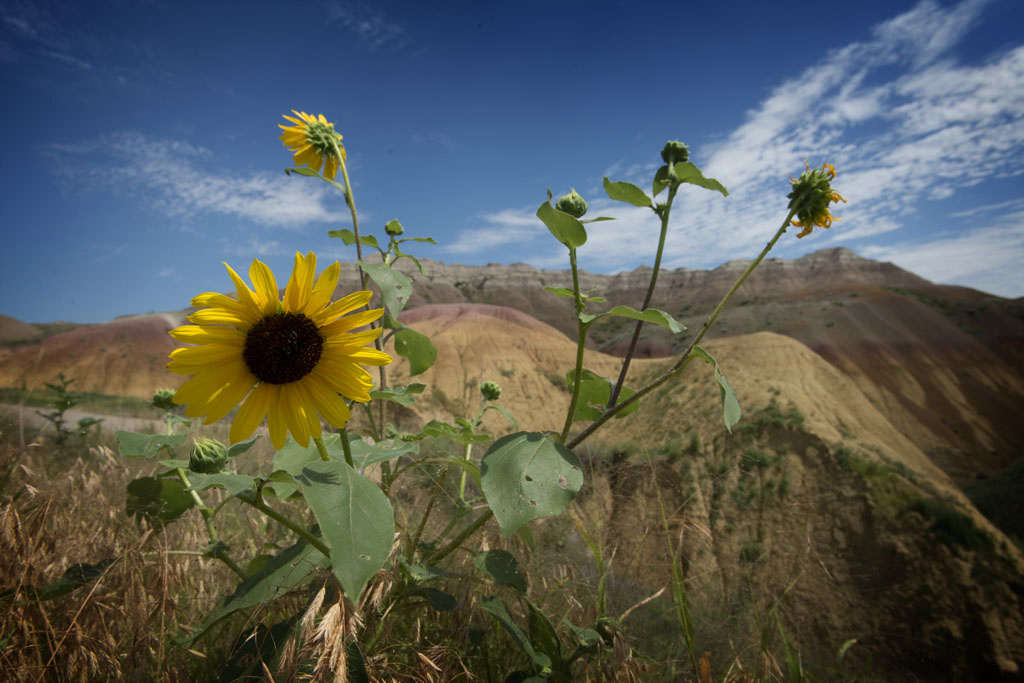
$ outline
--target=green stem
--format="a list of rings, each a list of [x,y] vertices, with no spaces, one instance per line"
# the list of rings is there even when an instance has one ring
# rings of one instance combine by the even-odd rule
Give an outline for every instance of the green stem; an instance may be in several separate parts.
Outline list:
[[[220,541],[218,532],[213,520],[214,513],[205,503],[197,491],[193,489],[190,481],[184,468],[178,467],[176,471],[177,475],[191,495],[203,519],[211,543],[216,544]],[[212,556],[221,561],[230,569],[243,580],[247,578],[247,574],[223,551]]]
[[[420,520],[407,553],[407,560],[412,561],[420,539],[425,528],[426,523],[431,513],[437,498],[441,490],[448,471],[446,466],[442,471],[439,479],[435,486],[427,507]]]
[[[313,437],[314,444],[315,444],[319,454],[322,461],[330,461],[331,458],[321,437]]]
[[[667,203],[658,212],[661,218],[661,230],[649,286],[640,311],[646,310],[651,302],[660,270],[671,208],[680,183],[676,182],[670,186]],[[615,405],[625,381],[631,361],[637,345],[644,321],[637,321],[631,341],[623,361],[619,376],[610,396],[607,408],[611,408]]]
[[[605,411],[602,415],[577,436],[567,445],[570,449],[575,447],[615,415],[665,382],[681,373],[692,359],[692,351],[701,340],[720,314],[730,299],[751,273],[756,268],[785,232],[797,211],[792,210],[774,236],[723,297],[710,316],[704,323],[701,330],[677,361],[669,370],[622,402]]]
[[[345,460],[348,465],[354,469],[354,464],[351,451],[351,448],[348,437],[347,428],[341,428],[339,433]]]
[[[570,262],[573,281],[573,288],[578,329],[578,337],[573,389],[565,423],[559,438],[560,443],[564,443],[571,428],[580,392],[581,378],[584,358],[586,333],[588,328],[580,318],[584,308],[580,288],[576,252],[576,248],[570,248]]]
[[[292,531],[301,538],[311,544],[326,557],[330,557],[330,551],[327,546],[308,531],[287,517],[271,508],[263,501],[261,496],[258,493],[252,496],[241,495],[237,498],[258,510],[271,519]]]
[[[487,404],[487,398],[482,400],[476,417],[472,424],[472,430],[475,431],[479,426]],[[459,501],[465,501],[465,491],[468,472],[464,467],[461,474],[459,493]],[[464,461],[468,463],[471,459],[472,443],[466,443],[464,453]]]
[[[454,539],[446,546],[429,557],[427,561],[432,564],[439,561],[455,550],[471,535],[480,528],[494,515],[492,509],[488,509],[468,526]]]

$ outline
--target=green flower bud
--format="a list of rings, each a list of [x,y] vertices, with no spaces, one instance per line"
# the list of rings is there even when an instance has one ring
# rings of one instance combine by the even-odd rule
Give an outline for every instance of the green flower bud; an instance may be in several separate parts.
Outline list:
[[[814,227],[830,228],[833,222],[841,218],[831,214],[829,204],[847,201],[830,186],[836,174],[834,166],[825,162],[820,169],[811,169],[805,161],[806,171],[797,179],[790,179],[792,189],[788,196],[790,201],[787,207],[795,211],[797,219],[791,221],[792,225],[803,229],[796,237],[802,238],[810,234]]]
[[[498,400],[501,394],[501,388],[496,381],[486,381],[481,386],[481,392],[485,400],[492,401]]]
[[[587,203],[573,188],[570,193],[559,198],[556,203],[556,209],[563,212],[578,218],[582,217],[588,210]]]
[[[388,222],[385,226],[385,230],[388,235],[394,237],[401,236],[404,232],[404,228],[397,219]]]
[[[170,411],[176,407],[173,400],[176,390],[169,388],[161,388],[155,392],[151,400],[152,405],[153,405],[159,409]]]
[[[689,155],[689,151],[687,145],[680,141],[676,140],[671,140],[666,143],[661,152],[662,160],[671,167],[676,163],[684,162],[688,161]]]
[[[201,474],[215,474],[222,471],[227,461],[227,447],[215,439],[202,438],[194,443],[190,453],[189,466],[190,471]]]

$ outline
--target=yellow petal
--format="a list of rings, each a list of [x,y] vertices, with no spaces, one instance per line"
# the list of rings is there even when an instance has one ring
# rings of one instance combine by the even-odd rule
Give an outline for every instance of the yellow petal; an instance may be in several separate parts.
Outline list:
[[[353,335],[345,335],[348,331],[365,326],[381,317],[383,309],[374,309],[367,311],[363,311],[340,318],[333,322],[320,327],[320,334],[326,339],[330,340],[336,337],[343,339]],[[379,336],[382,327],[354,334],[371,335],[363,344],[371,342]],[[345,345],[350,345],[347,340]]]
[[[349,352],[349,356],[352,361],[361,364],[375,366],[381,366],[389,364],[393,361],[392,357],[387,353],[368,348],[360,348]]]
[[[249,275],[260,303],[261,312],[264,316],[276,313],[278,309],[279,295],[276,279],[271,269],[259,260],[254,260],[250,268]]]
[[[242,401],[257,382],[257,378],[246,370],[245,375],[240,374],[221,390],[210,402],[208,406],[208,412],[203,424],[211,424],[223,418]]]
[[[282,410],[280,391],[281,385],[268,385],[270,396],[267,415],[267,419],[268,429],[272,444],[275,449],[279,450],[285,446],[288,430]]]
[[[273,393],[270,385],[263,383],[255,388],[245,401],[239,410],[232,424],[229,436],[231,442],[235,443],[244,440],[252,434],[263,420],[267,413]]]
[[[221,342],[230,344],[244,345],[245,337],[244,333],[234,328],[219,326],[186,325],[171,330],[167,333],[176,340],[185,343],[202,344]]]
[[[188,320],[199,325],[226,325],[243,329],[247,329],[253,325],[258,321],[259,317],[254,311],[249,314],[241,314],[221,308],[206,308],[197,311],[188,316]]]
[[[309,301],[304,309],[304,313],[315,321],[314,314],[327,306],[336,289],[338,280],[340,276],[340,264],[336,261],[323,271],[313,288]]]
[[[366,402],[370,400],[369,391],[373,385],[372,379],[366,371],[358,366],[347,364],[335,364],[321,361],[310,374],[315,376],[322,381],[331,390],[342,395],[351,400]]]
[[[321,438],[322,430],[321,423],[316,404],[307,388],[305,378],[305,380],[293,383],[293,392],[297,395],[301,409],[306,419],[306,429],[311,437]]]
[[[317,315],[317,320],[326,323],[338,317],[365,305],[372,299],[373,293],[370,291],[363,290],[352,293],[333,303]],[[383,313],[383,309],[379,310]]]
[[[303,412],[299,394],[296,390],[296,383],[281,385],[279,402],[288,429],[297,443],[304,447],[308,446],[310,435],[308,429],[308,420]]]
[[[257,312],[259,311],[259,307],[253,292],[237,273],[225,262],[224,263],[235,286],[239,298],[239,302],[245,306]]]
[[[283,307],[286,312],[302,312],[308,301],[312,290],[316,264],[316,255],[311,251],[304,258],[300,253],[296,252],[294,267],[285,291]]]
[[[350,411],[344,400],[338,393],[331,390],[320,378],[316,373],[311,373],[302,380],[303,387],[309,392],[311,398],[315,403],[318,411],[331,425],[340,428],[346,425],[351,416]]]

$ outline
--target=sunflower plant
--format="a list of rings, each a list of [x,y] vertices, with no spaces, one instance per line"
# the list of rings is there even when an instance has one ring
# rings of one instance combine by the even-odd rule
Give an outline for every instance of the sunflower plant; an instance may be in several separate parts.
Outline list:
[[[691,162],[689,147],[675,139],[665,145],[648,193],[633,183],[603,179],[608,198],[651,210],[661,221],[651,277],[643,304],[638,310],[580,290],[579,261],[589,224],[609,217],[586,218],[588,202],[574,190],[554,202],[550,190],[536,215],[567,252],[572,281],[565,287],[544,287],[554,296],[570,299],[578,330],[576,360],[565,376],[570,402],[566,415],[543,431],[521,430],[514,416],[499,404],[502,388],[494,381],[483,382],[477,415],[427,423],[414,432],[403,432],[388,420],[387,405],[412,406],[426,387],[420,382],[390,386],[386,368],[395,360],[384,349],[389,340],[414,377],[431,368],[438,353],[427,337],[399,321],[415,281],[395,265],[406,258],[421,275],[427,271],[408,247],[435,241],[428,237],[408,237],[398,219],[385,224],[383,237],[361,234],[342,137],[324,116],[292,111],[280,137],[296,163],[286,173],[316,178],[341,190],[351,213],[352,227],[328,233],[355,248],[361,289],[336,296],[342,266],[334,261],[317,273],[317,255],[297,253],[283,291],[270,267],[256,259],[250,264],[247,281],[225,262],[234,296],[213,292],[197,294],[187,323],[169,332],[183,346],[170,353],[169,372],[189,376],[174,393],[162,389],[153,401],[167,411],[163,435],[117,432],[122,457],[155,459],[163,469],[128,485],[127,510],[158,532],[196,507],[209,537],[202,553],[238,576],[237,588],[179,642],[191,648],[225,618],[307,587],[307,608],[270,627],[280,637],[258,640],[258,655],[247,671],[293,672],[301,655],[315,671],[364,680],[385,623],[411,602],[444,613],[458,602],[446,589],[458,574],[445,570],[455,550],[467,551],[492,588],[508,589],[479,597],[479,610],[513,636],[529,660],[519,679],[569,681],[576,661],[609,647],[615,627],[599,596],[596,624],[558,626],[527,596],[526,581],[514,556],[504,549],[469,549],[477,533],[493,524],[503,540],[517,535],[530,546],[532,519],[563,514],[583,485],[582,467],[574,449],[611,419],[629,415],[649,392],[678,376],[694,358],[707,362],[720,389],[724,426],[730,430],[741,417],[738,401],[718,362],[698,344],[733,294],[789,227],[829,226],[834,219],[827,205],[844,199],[830,187],[836,171],[828,164],[793,181],[788,214],[773,238],[729,290],[694,339],[668,370],[643,387],[627,387],[625,380],[643,324],[654,324],[677,334],[686,329],[667,312],[651,307],[674,201],[683,189],[708,190],[728,197],[726,188]],[[273,553],[247,557],[224,541],[217,520],[225,504],[210,507],[212,489],[259,514],[289,540]],[[607,317],[625,318],[636,325],[617,378],[604,378],[586,367],[585,339],[594,322]],[[398,479],[433,466],[433,490],[412,524],[397,525],[392,500]],[[275,455],[263,474],[242,474],[233,465],[254,445],[263,424]],[[496,439],[482,430],[482,416],[492,409],[507,418],[511,432]],[[195,420],[209,425],[232,416],[227,445],[206,437]],[[447,527],[430,538],[427,522],[441,505],[449,506]],[[525,632],[505,608],[508,600],[519,601],[530,616]],[[458,453],[421,451],[421,444],[440,439],[455,443]],[[312,635],[309,624],[331,619],[333,639]],[[458,473],[457,495],[441,496],[449,469]],[[362,412],[367,426],[350,431],[354,410]]]

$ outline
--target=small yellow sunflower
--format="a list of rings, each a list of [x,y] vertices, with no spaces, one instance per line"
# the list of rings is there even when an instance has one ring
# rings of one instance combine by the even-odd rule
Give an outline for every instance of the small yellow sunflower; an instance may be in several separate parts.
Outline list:
[[[382,328],[351,332],[381,317],[383,308],[345,315],[369,303],[373,293],[361,290],[332,303],[330,299],[338,283],[341,267],[335,261],[314,281],[317,257],[311,252],[304,256],[296,252],[294,268],[281,300],[273,272],[264,263],[254,259],[249,272],[255,291],[225,262],[238,294],[237,299],[218,293],[201,293],[191,303],[200,309],[187,318],[193,323],[170,330],[170,336],[179,341],[198,345],[172,350],[169,371],[192,376],[174,393],[174,404],[187,404],[187,417],[205,416],[205,425],[221,419],[242,403],[229,432],[233,443],[249,437],[266,416],[271,441],[277,450],[284,446],[289,431],[298,443],[307,447],[310,437],[321,436],[320,414],[330,424],[342,428],[351,417],[345,398],[359,402],[369,402],[372,379],[361,365],[380,366],[392,362],[387,353],[364,347],[379,336]]]
[[[280,137],[285,146],[294,152],[293,161],[298,166],[304,165],[318,172],[323,168],[324,177],[334,180],[339,164],[338,152],[342,161],[347,161],[347,155],[344,146],[340,144],[342,136],[335,131],[333,123],[327,121],[323,114],[315,116],[293,110],[297,118],[284,115],[286,119],[296,125],[291,126],[279,125],[284,132]]]
[[[792,190],[788,196],[790,200],[788,208],[795,209],[798,220],[791,220],[792,225],[803,228],[796,238],[802,238],[810,234],[815,226],[830,228],[833,221],[839,221],[840,217],[831,215],[829,203],[847,202],[838,192],[832,189],[830,184],[836,174],[834,166],[825,162],[820,169],[811,170],[805,161],[807,169],[798,179],[790,178]]]

